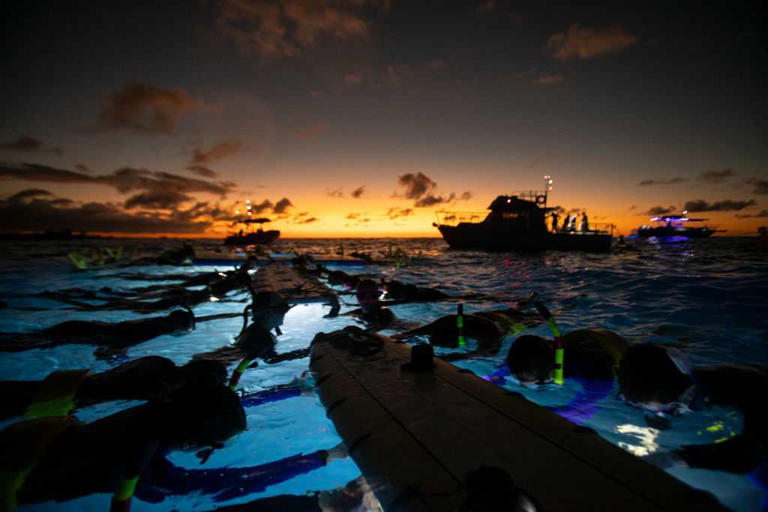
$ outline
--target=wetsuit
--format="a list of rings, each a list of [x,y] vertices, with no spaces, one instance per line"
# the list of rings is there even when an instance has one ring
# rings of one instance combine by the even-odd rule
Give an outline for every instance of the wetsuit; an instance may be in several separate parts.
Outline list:
[[[422,288],[412,284],[401,282],[394,280],[385,283],[387,293],[392,299],[400,301],[411,301],[416,302],[435,301],[449,298],[449,296],[439,290],[432,288]]]
[[[624,339],[612,332],[601,329],[580,329],[566,334],[562,338],[565,347],[564,376],[566,380],[577,382],[582,387],[567,405],[549,408],[559,415],[579,424],[583,423],[601,409],[596,403],[605,398],[613,388],[615,375],[620,361],[629,346]],[[484,379],[500,384],[505,376],[511,373],[506,365]]]
[[[146,318],[115,323],[92,321],[69,321],[58,324],[33,334],[23,333],[0,333],[0,351],[20,351],[38,348],[49,348],[65,344],[88,344],[116,349],[120,349],[135,345],[162,335],[192,329],[193,313],[184,311],[175,311],[166,316]]]
[[[41,381],[0,381],[0,396],[5,397],[0,403],[0,420],[22,415],[33,417],[49,415],[66,415],[74,409],[96,403],[114,400],[149,400],[166,398],[169,392],[190,380],[224,383],[226,379],[226,368],[215,363],[192,363],[178,368],[171,360],[157,356],[147,356],[126,363],[102,373],[89,373],[85,370],[67,370],[54,372]]]
[[[693,377],[696,384],[697,402],[738,409],[744,416],[743,432],[729,439],[720,439],[717,443],[707,444],[687,445],[675,451],[690,467],[718,470],[740,473],[751,472],[768,461],[768,413],[765,406],[765,397],[768,390],[768,370],[732,365],[731,364],[693,370]]]
[[[504,338],[511,332],[518,332],[526,328],[540,324],[542,320],[539,315],[524,313],[515,308],[494,311],[463,314],[463,334],[465,338],[476,339],[478,346],[478,350],[467,353],[452,354],[444,357],[446,360],[453,361],[464,359],[477,355],[485,355],[497,353]],[[459,346],[458,338],[457,315],[447,315],[431,323],[394,337],[402,340],[417,335],[429,335],[429,340],[432,345],[449,348],[455,348]]]

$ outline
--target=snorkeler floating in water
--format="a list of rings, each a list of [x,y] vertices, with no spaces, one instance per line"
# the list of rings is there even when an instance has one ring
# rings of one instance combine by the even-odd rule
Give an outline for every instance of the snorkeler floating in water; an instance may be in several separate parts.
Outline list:
[[[250,271],[256,264],[255,258],[250,258],[236,270],[225,272],[214,272],[193,276],[182,285],[173,286],[157,285],[144,288],[117,292],[110,290],[103,290],[101,294],[92,291],[75,289],[52,292],[43,292],[40,296],[66,303],[79,309],[88,311],[111,310],[129,310],[142,313],[165,310],[183,305],[189,307],[212,300],[220,300],[233,291],[250,289]],[[205,290],[190,290],[185,286],[199,286],[204,284]],[[83,299],[104,301],[97,305],[84,302]]]
[[[210,352],[195,355],[194,359],[212,359],[227,364],[240,361],[230,381],[230,386],[235,388],[241,375],[246,369],[257,365],[256,359],[260,359],[268,364],[308,357],[310,348],[301,349],[279,354],[275,351],[277,342],[274,335],[270,331],[274,330],[278,335],[282,334],[280,327],[283,323],[285,314],[291,308],[280,294],[273,292],[258,292],[253,295],[253,302],[247,309],[251,314],[251,323],[247,326],[247,314],[244,320],[244,326],[234,345],[229,345]]]
[[[681,353],[675,349],[659,345],[645,344],[634,346],[626,352],[619,368],[618,378],[621,396],[631,404],[656,413],[673,413],[690,409],[696,410],[708,406],[732,407],[740,411],[744,418],[743,432],[730,438],[722,438],[711,444],[686,445],[669,453],[658,453],[647,457],[650,461],[662,465],[685,465],[689,467],[745,473],[765,464],[768,457],[768,414],[764,402],[768,387],[768,369],[736,365],[720,365],[694,369]]]
[[[561,337],[565,362],[562,366],[562,379],[577,381],[582,388],[567,405],[551,408],[558,414],[577,423],[581,423],[589,418],[599,410],[595,403],[607,396],[613,388],[614,378],[623,355],[629,349],[629,345],[622,337],[608,330],[594,328],[574,330]],[[486,379],[492,381],[500,381],[506,374],[512,374],[522,385],[540,385],[553,381],[557,365],[556,358],[556,344],[551,340],[532,335],[524,335],[517,338],[510,347],[504,367]]]
[[[216,361],[191,361],[183,366],[176,366],[171,360],[157,356],[148,356],[125,363],[102,373],[92,373],[87,370],[62,370],[51,373],[43,381],[0,381],[0,394],[6,398],[0,403],[0,420],[22,415],[28,418],[48,416],[66,416],[74,409],[112,400],[158,400],[167,398],[174,390],[192,382],[207,382],[213,384],[223,384],[226,380],[226,368]]]
[[[196,450],[219,445],[246,427],[245,414],[236,394],[221,384],[197,382],[188,384],[174,391],[167,400],[155,401],[125,410],[88,424],[82,424],[72,417],[42,418],[16,423],[0,432],[0,465],[2,469],[5,509],[12,509],[17,504],[67,500],[96,493],[114,493],[113,505],[125,511],[137,480],[150,461],[163,460],[167,453],[176,450]]]
[[[257,466],[198,470],[176,467],[166,457],[169,452],[177,450],[200,450],[197,455],[204,463],[215,448],[221,448],[226,440],[246,428],[245,414],[236,394],[221,384],[217,379],[188,379],[184,385],[166,394],[163,399],[153,399],[148,404],[128,409],[88,424],[82,424],[72,417],[48,417],[19,422],[0,432],[0,468],[3,487],[3,510],[11,510],[18,504],[61,501],[96,493],[113,493],[112,510],[127,510],[133,495],[146,502],[157,503],[169,496],[193,493],[213,494],[216,502],[262,491],[268,487],[323,466],[335,459],[348,456],[343,445],[289,457]]]
[[[195,318],[191,310],[176,310],[165,316],[132,320],[114,323],[91,321],[67,321],[35,333],[0,333],[0,351],[11,352],[44,348],[50,348],[66,344],[87,344],[100,346],[103,351],[118,351],[154,338],[161,335],[186,332],[194,328]]]
[[[359,282],[356,291],[356,296],[361,307],[345,314],[358,317],[364,323],[369,331],[373,332],[390,327],[395,321],[395,315],[389,308],[385,308],[379,300],[380,293],[377,285],[373,280],[365,279]]]
[[[498,353],[504,338],[509,334],[513,334],[538,325],[542,322],[541,316],[536,313],[529,313],[521,311],[520,306],[484,312],[452,314],[442,317],[431,323],[394,336],[395,339],[407,339],[415,336],[428,335],[431,345],[447,348],[459,348],[462,344],[461,336],[465,339],[474,339],[477,343],[477,349],[472,351],[445,355],[440,358],[449,361],[454,361],[478,355],[490,355]],[[518,304],[526,304],[528,301],[522,301]]]

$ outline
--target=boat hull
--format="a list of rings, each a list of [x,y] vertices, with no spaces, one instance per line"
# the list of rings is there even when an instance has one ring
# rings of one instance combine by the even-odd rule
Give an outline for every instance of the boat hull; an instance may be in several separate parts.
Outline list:
[[[278,239],[280,235],[280,231],[276,230],[272,230],[268,231],[265,231],[240,235],[232,235],[226,238],[224,242],[225,245],[234,245],[239,246],[268,244]]]
[[[709,238],[715,231],[709,228],[687,228],[679,229],[663,227],[655,228],[638,229],[637,234],[638,238],[644,239],[656,237],[655,238],[675,239],[679,238],[684,239],[694,239]]]
[[[545,231],[537,232],[528,232],[500,227],[493,228],[478,224],[462,223],[457,226],[439,225],[438,229],[451,248],[467,249],[472,248],[491,250],[512,250],[531,251],[554,250],[597,251],[609,251],[612,243],[612,234],[590,232],[550,233]]]

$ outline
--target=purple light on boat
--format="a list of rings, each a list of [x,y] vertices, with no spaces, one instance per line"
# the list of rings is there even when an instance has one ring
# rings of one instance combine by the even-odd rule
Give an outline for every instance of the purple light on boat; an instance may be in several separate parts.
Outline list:
[[[689,237],[685,236],[663,236],[659,237],[653,236],[648,238],[648,240],[653,242],[672,243],[680,242],[689,241]]]
[[[652,217],[650,220],[653,222],[684,222],[690,220],[689,218],[685,217]]]

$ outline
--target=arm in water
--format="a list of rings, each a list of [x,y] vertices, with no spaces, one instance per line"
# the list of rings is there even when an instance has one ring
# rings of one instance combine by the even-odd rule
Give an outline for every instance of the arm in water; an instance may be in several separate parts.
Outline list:
[[[563,406],[547,407],[557,414],[577,424],[582,424],[601,409],[596,403],[608,396],[613,387],[613,380],[579,379],[573,379],[579,381],[582,387],[569,403]]]
[[[172,464],[164,457],[155,457],[140,480],[136,490],[136,497],[151,503],[158,503],[164,500],[166,496],[196,493],[213,495],[213,500],[219,502],[254,493],[262,492],[267,488],[327,465],[332,459],[346,457],[346,450],[340,445],[328,450],[320,450],[307,454],[299,454],[275,461],[256,466],[233,468],[215,468],[202,470],[181,468]]]

